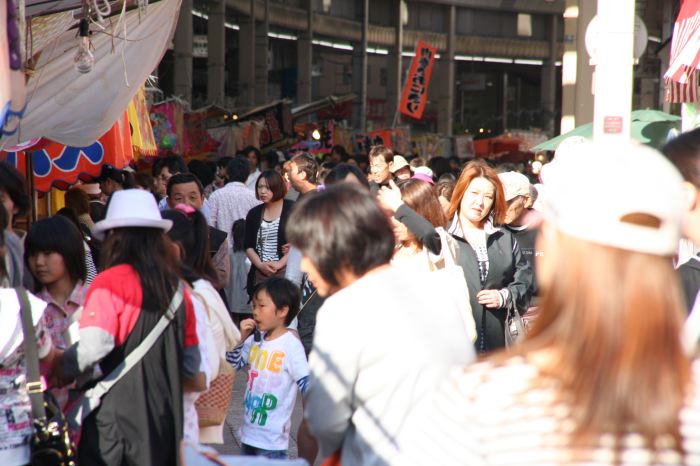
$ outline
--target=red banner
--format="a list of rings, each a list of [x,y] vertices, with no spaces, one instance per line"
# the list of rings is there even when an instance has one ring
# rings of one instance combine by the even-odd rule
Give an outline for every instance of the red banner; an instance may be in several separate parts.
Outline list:
[[[419,41],[416,48],[416,52],[414,57],[408,74],[403,93],[400,106],[400,112],[413,118],[418,119],[422,117],[427,100],[427,93],[431,74],[437,50],[429,45]]]

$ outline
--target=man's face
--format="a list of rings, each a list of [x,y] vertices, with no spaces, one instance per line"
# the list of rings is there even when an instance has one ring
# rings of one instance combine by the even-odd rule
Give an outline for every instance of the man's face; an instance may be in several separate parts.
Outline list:
[[[250,151],[246,156],[250,164],[250,170],[252,174],[256,169],[257,169],[258,165],[256,154],[254,151]]]
[[[167,186],[169,179],[174,175],[170,171],[168,167],[163,167],[160,173],[156,178],[155,182],[156,186],[157,194],[161,196],[165,196],[167,192]]]
[[[518,220],[523,213],[525,208],[525,197],[520,195],[519,195],[507,202],[508,206],[505,217],[505,224],[509,225]]]
[[[306,173],[299,171],[298,167],[293,161],[290,164],[289,176],[292,186],[295,190],[300,191],[304,180],[306,180]]]
[[[196,183],[194,182],[189,182],[187,183],[182,183],[173,185],[171,191],[171,195],[168,199],[168,205],[172,208],[179,204],[184,204],[199,210],[203,207],[203,198]]]
[[[379,184],[383,184],[387,182],[391,177],[390,164],[387,164],[382,156],[370,158],[370,180],[375,182]]]

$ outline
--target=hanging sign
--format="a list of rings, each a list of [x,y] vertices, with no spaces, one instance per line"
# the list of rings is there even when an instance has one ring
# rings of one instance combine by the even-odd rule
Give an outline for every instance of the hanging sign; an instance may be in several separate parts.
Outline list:
[[[434,63],[437,50],[425,43],[419,41],[416,48],[416,52],[411,65],[404,88],[400,106],[400,112],[415,119],[421,119],[427,100],[427,93],[431,74]]]

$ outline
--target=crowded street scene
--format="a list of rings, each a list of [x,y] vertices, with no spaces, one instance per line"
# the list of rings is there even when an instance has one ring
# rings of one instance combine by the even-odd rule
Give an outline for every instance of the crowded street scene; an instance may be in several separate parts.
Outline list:
[[[0,0],[0,466],[417,466],[700,465],[700,0]]]

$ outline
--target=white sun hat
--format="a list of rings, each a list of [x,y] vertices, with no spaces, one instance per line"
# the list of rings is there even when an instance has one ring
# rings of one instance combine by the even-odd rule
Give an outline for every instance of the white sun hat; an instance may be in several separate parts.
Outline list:
[[[547,193],[543,210],[547,219],[565,234],[596,243],[628,250],[665,256],[675,254],[681,234],[681,226],[685,207],[681,176],[674,166],[662,155],[652,148],[629,141],[581,142],[567,151],[567,155],[552,163],[544,183]],[[658,222],[658,226],[644,226],[632,220],[639,215]]]
[[[111,197],[105,219],[96,223],[92,230],[93,235],[98,239],[104,239],[105,232],[112,229],[130,227],[158,228],[168,232],[172,226],[172,221],[162,218],[154,197],[147,191],[138,189],[118,190]]]

